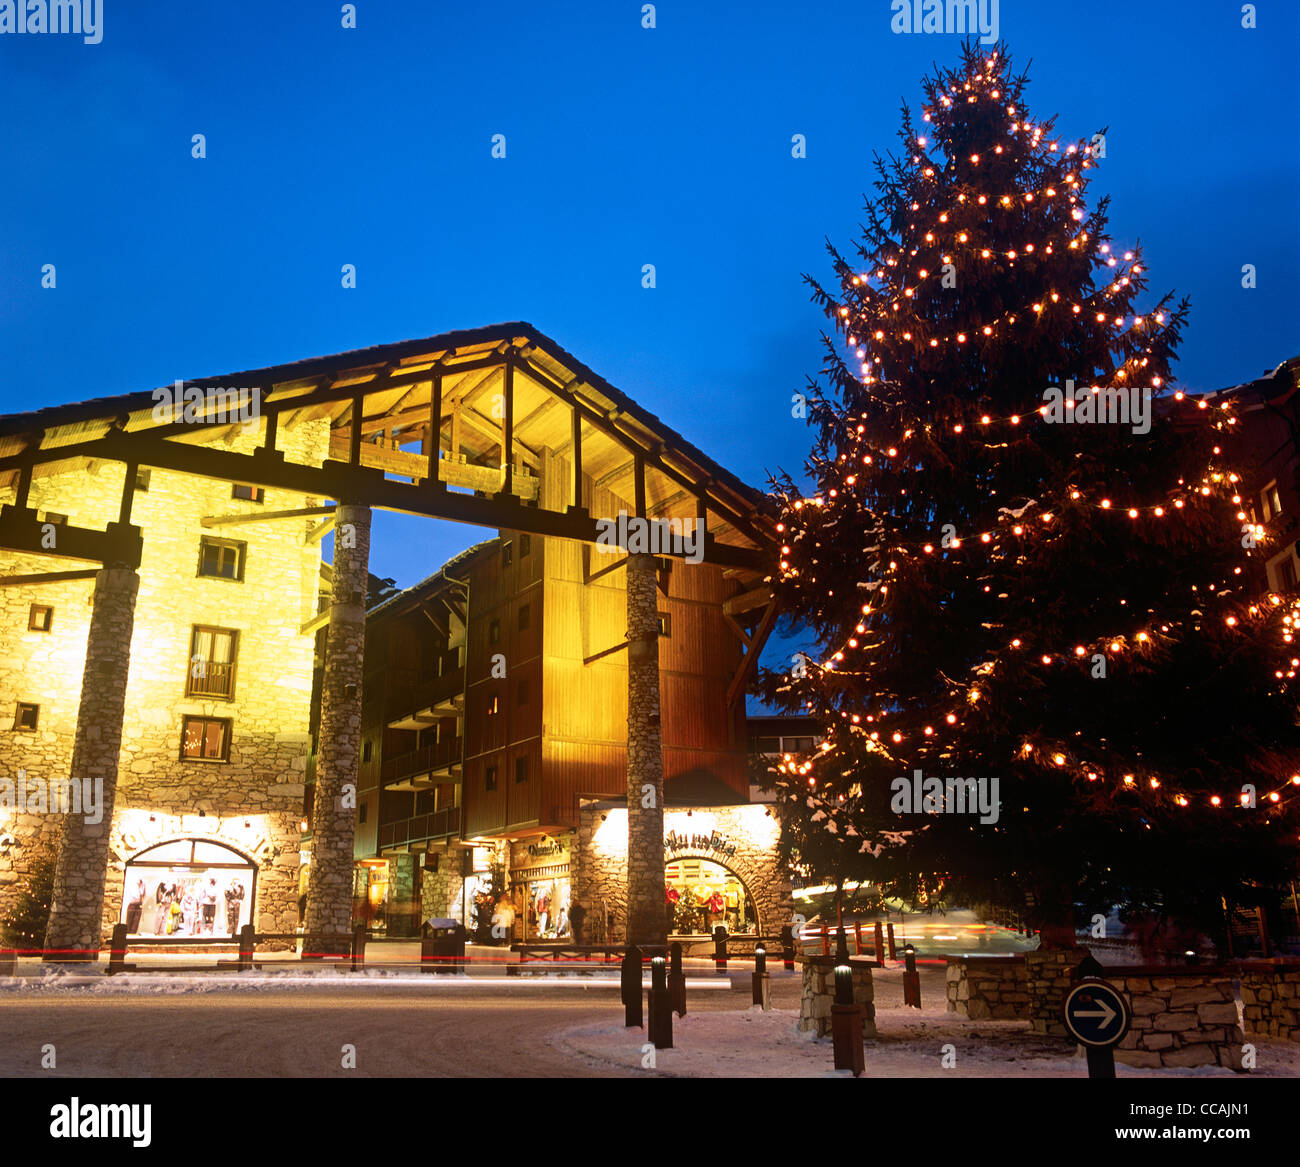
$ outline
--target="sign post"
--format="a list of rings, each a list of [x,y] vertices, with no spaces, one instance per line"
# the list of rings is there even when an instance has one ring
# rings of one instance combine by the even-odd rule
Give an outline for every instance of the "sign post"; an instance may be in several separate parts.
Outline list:
[[[1108,982],[1088,975],[1070,990],[1063,1003],[1063,1018],[1068,1031],[1086,1050],[1090,1078],[1116,1078],[1113,1049],[1127,1033],[1131,1022],[1130,1008],[1122,992]]]

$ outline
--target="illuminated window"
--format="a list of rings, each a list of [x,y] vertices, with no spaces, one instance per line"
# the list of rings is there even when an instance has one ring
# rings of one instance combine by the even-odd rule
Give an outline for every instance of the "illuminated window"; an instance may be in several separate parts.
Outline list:
[[[52,623],[53,607],[34,604],[29,608],[29,630],[41,632],[51,632]]]
[[[1281,513],[1282,506],[1276,480],[1266,486],[1260,494],[1265,523],[1269,521]]]
[[[498,694],[493,694],[488,698],[487,707],[487,715],[494,716],[499,713],[500,700]]]
[[[489,642],[496,645],[500,640],[500,619],[493,619],[489,625]]]
[[[200,554],[198,575],[242,581],[244,577],[245,555],[246,543],[203,537],[200,543]]]
[[[39,718],[39,704],[21,703],[17,704],[14,726],[14,730],[25,731],[37,730]]]
[[[233,699],[238,639],[236,630],[207,626],[193,626],[189,667],[187,672],[186,695]]]
[[[53,525],[67,525],[68,521],[68,515],[62,513],[46,511],[43,522]]]
[[[660,612],[658,615],[658,628],[659,636],[663,638],[667,638],[671,637],[671,618],[669,613]]]
[[[507,541],[502,544],[502,566],[510,566],[512,562],[512,542]]]
[[[264,489],[260,487],[236,484],[232,488],[232,499],[264,503]]]
[[[195,717],[186,716],[183,720],[181,752],[181,759],[215,761],[228,761],[232,723],[230,719]]]

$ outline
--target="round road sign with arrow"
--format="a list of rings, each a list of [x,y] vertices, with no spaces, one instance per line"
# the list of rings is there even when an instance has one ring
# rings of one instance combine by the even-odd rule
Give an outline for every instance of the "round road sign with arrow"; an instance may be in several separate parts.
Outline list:
[[[1131,1021],[1131,1013],[1124,995],[1110,983],[1099,979],[1085,979],[1071,989],[1064,1000],[1063,1011],[1065,1024],[1073,1037],[1086,1046],[1096,1048],[1110,1047],[1119,1043],[1127,1032]]]

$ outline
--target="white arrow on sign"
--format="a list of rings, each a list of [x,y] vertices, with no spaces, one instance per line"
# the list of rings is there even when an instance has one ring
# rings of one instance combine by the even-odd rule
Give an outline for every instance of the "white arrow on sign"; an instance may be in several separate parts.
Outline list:
[[[1098,1010],[1085,1011],[1076,1009],[1075,1014],[1076,1018],[1102,1018],[1098,1029],[1105,1029],[1117,1015],[1116,1011],[1109,1007],[1104,1000],[1096,1002],[1101,1006]]]

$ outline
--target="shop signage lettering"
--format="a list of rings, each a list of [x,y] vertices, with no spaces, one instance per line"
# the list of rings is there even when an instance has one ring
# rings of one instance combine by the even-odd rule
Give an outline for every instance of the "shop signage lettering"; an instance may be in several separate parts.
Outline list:
[[[697,834],[691,835],[679,834],[675,831],[669,831],[664,840],[665,851],[671,853],[688,849],[708,851],[727,856],[734,856],[738,847],[716,831],[709,835]]]
[[[553,840],[547,843],[531,844],[527,847],[527,852],[530,857],[545,857],[563,854],[564,847],[559,841]]]

